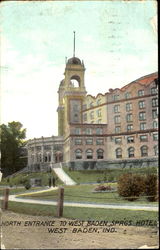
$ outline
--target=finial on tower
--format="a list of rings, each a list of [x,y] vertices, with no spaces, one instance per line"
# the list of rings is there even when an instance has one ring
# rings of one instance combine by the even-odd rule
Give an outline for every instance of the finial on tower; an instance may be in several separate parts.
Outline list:
[[[73,31],[74,35],[74,42],[73,53],[73,57],[75,57],[75,31]]]

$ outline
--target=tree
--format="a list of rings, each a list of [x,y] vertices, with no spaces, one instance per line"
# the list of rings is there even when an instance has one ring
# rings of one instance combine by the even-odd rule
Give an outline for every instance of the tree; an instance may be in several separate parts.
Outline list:
[[[2,124],[0,127],[1,143],[0,141],[1,157],[1,166],[4,177],[15,172],[19,170],[24,167],[24,160],[21,156],[22,148],[23,147],[25,143],[26,133],[26,129],[22,128],[24,126],[19,122],[12,121],[14,122],[9,122],[8,125]]]

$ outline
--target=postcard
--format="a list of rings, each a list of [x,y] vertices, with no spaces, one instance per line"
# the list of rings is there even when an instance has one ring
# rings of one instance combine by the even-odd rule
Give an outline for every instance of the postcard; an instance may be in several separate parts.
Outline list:
[[[158,236],[159,231],[158,214],[158,74],[157,2],[154,0],[149,0],[51,1],[20,1],[2,1],[1,7],[1,141],[0,191],[1,207],[1,249],[155,249],[159,247]]]

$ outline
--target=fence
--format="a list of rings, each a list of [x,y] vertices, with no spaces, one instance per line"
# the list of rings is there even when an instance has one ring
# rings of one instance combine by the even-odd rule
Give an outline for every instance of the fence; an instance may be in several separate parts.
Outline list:
[[[34,198],[39,197],[40,199],[44,197],[51,197],[55,200],[57,201],[57,207],[56,216],[58,217],[62,217],[63,215],[64,196],[64,187],[59,187],[58,192],[58,196],[57,193],[53,194],[47,194],[47,196],[46,195],[46,194],[41,193],[40,196],[35,193],[33,197]],[[93,198],[99,201],[102,200],[104,200],[104,197],[96,196],[95,197],[96,193],[94,196],[89,195],[89,192],[88,195],[79,195],[67,194],[66,192],[65,197],[69,197],[73,202],[75,199],[74,200],[75,196],[77,201],[78,199],[78,202],[82,201],[82,203],[86,203],[85,200],[86,199],[93,199]],[[123,203],[123,199],[137,199],[141,197],[145,198],[154,197],[155,197],[155,195],[149,196],[143,195],[139,196],[125,197],[120,197],[113,193],[112,197],[105,197],[105,200],[108,201],[112,199],[122,201]],[[2,210],[6,210],[8,209],[9,193],[10,189],[9,188],[5,188],[7,189],[4,189],[4,194],[2,202]],[[99,204],[94,201],[93,205],[94,204]],[[104,193],[103,191],[102,193]]]

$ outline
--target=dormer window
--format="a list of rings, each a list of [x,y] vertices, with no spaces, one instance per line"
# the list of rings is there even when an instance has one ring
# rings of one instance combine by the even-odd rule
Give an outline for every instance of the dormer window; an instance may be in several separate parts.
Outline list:
[[[93,102],[90,103],[90,108],[94,107]]]
[[[144,90],[139,90],[138,92],[138,96],[144,96]]]
[[[115,101],[119,100],[119,95],[114,95],[113,98],[114,102]]]
[[[126,92],[125,95],[125,99],[127,99],[131,98],[131,93],[130,92]]]
[[[100,105],[101,103],[101,99],[98,99],[97,101],[97,105]]]

